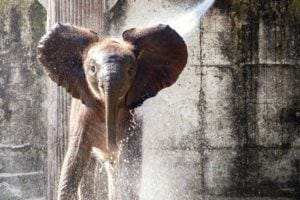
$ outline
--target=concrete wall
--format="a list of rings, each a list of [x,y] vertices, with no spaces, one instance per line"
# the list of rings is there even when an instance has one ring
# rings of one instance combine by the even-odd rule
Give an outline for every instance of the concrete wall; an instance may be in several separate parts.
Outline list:
[[[300,109],[299,24],[299,4],[297,0],[283,1],[267,0],[261,4],[256,1],[217,0],[202,22],[191,32],[184,36],[188,46],[189,54],[188,64],[176,84],[162,91],[154,98],[147,100],[144,105],[136,110],[137,118],[142,122],[143,142],[141,196],[143,200],[162,199],[279,199],[298,199],[300,189],[300,148],[299,117]],[[69,98],[63,89],[58,89],[54,83],[49,83],[46,97],[46,79],[35,59],[35,47],[38,40],[44,32],[45,11],[35,0],[1,0],[0,5],[0,175],[0,199],[39,199],[45,197],[45,183],[46,127],[48,132],[49,162],[48,199],[54,199],[60,164],[64,154],[67,129]],[[145,25],[149,21],[163,21],[195,6],[199,1],[161,0],[106,0],[104,8],[106,19],[105,27],[108,34],[119,35],[128,28]],[[99,18],[99,12],[86,11],[84,8],[100,9],[92,6],[101,2],[92,0],[80,1],[87,7],[71,4],[79,1],[55,0],[48,3],[48,21],[49,25],[57,21],[70,22],[99,30],[99,23],[92,19]],[[105,199],[107,194],[104,170],[92,160],[89,166],[89,173],[85,178],[85,191],[89,198]],[[136,178],[136,164],[134,160],[121,170],[121,175],[130,180],[123,179],[124,200],[129,198],[130,189]],[[43,104],[51,111],[47,116]],[[72,9],[76,10],[83,15],[75,15]]]
[[[299,121],[300,105],[299,28],[299,1],[253,1],[217,0],[202,22],[191,32],[184,36],[188,46],[189,56],[188,64],[175,85],[162,91],[154,98],[147,100],[136,112],[143,124],[143,164],[141,191],[141,196],[143,200],[168,199],[292,199],[299,199],[300,161],[300,144]],[[171,17],[175,18],[180,13],[194,7],[198,1],[160,0],[120,0],[107,14],[106,31],[117,36],[128,28],[147,25],[150,20],[159,23]]]
[[[46,154],[47,150],[46,145],[46,112],[44,107],[45,91],[45,77],[42,69],[36,61],[36,46],[39,39],[43,34],[45,30],[46,12],[36,0],[1,0],[0,3],[0,200],[41,199],[45,197],[46,178],[45,169]]]

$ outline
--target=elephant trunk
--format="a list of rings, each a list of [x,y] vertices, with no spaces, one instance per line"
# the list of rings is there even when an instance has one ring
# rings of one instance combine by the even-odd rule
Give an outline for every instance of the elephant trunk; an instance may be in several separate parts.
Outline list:
[[[116,123],[118,115],[118,98],[114,97],[110,91],[108,90],[106,90],[105,99],[105,108],[106,128],[106,134],[107,142],[106,140],[107,149],[112,150],[116,150],[117,148],[117,144],[116,127]]]
[[[100,80],[103,80],[100,84],[104,92],[105,109],[106,127],[106,134],[107,142],[106,140],[107,149],[112,151],[117,150],[117,124],[119,108],[120,101],[121,97],[125,95],[127,91],[126,82],[127,82],[126,77],[126,71],[122,67],[118,65],[113,64],[111,65],[107,65],[105,69],[101,75]]]

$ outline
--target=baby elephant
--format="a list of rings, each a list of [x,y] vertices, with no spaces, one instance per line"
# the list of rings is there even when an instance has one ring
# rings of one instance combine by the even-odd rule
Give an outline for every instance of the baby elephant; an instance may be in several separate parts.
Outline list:
[[[71,110],[68,148],[62,168],[58,194],[58,199],[67,200],[77,198],[77,193],[84,169],[91,153],[91,148],[97,148],[100,158],[112,165],[118,162],[119,149],[123,139],[129,136],[129,123],[132,117],[129,111],[142,104],[145,99],[155,96],[162,89],[171,85],[175,82],[185,66],[187,61],[187,47],[182,38],[172,29],[166,25],[160,25],[143,29],[131,29],[124,31],[121,38],[103,38],[92,31],[67,24],[57,23],[41,39],[38,46],[38,59],[44,66],[51,79],[64,88],[73,96]],[[116,199],[113,183],[109,182],[109,200]]]

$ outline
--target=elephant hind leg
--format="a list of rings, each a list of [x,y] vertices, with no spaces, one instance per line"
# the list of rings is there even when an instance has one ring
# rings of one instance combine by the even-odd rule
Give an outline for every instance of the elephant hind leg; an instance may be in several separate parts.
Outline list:
[[[84,138],[84,131],[79,131],[76,135],[71,137],[69,143],[68,148],[63,164],[61,172],[59,185],[58,192],[58,200],[68,200],[77,199],[77,193],[80,181],[83,175],[83,172],[87,162],[89,159],[91,151],[91,146],[87,140],[87,138]]]

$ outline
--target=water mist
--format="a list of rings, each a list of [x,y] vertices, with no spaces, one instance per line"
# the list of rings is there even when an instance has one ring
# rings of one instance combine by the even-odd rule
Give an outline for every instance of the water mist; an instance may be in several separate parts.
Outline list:
[[[214,4],[215,0],[204,0],[196,5],[194,8],[187,11],[185,11],[177,16],[173,16],[170,18],[164,20],[160,20],[159,23],[171,25],[170,26],[174,29],[182,36],[192,31],[199,23],[201,19],[213,4]],[[150,22],[152,23],[147,26],[151,25],[156,24],[152,22]]]

